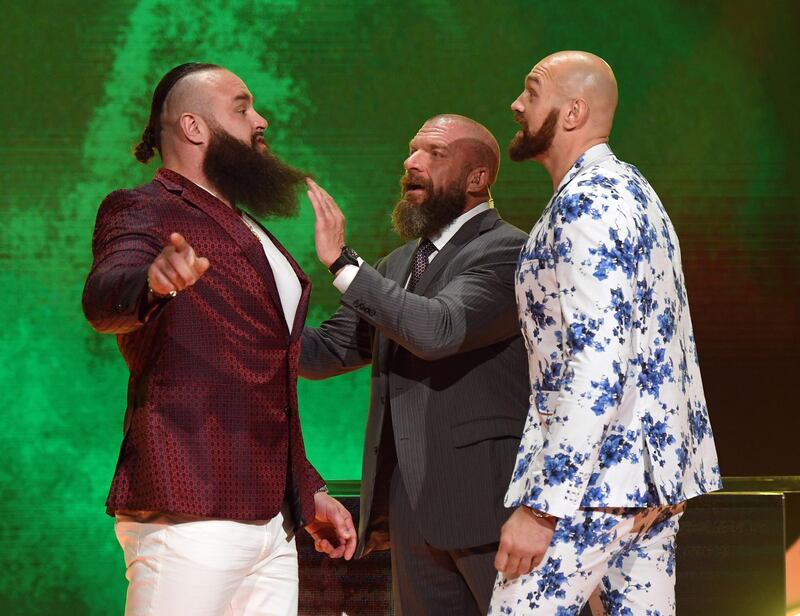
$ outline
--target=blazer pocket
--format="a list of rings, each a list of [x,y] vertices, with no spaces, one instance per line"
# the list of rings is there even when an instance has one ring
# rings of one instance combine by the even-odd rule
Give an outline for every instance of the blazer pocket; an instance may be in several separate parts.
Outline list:
[[[488,439],[505,438],[520,438],[525,424],[524,418],[498,416],[478,419],[451,426],[453,441],[455,448],[465,447]]]

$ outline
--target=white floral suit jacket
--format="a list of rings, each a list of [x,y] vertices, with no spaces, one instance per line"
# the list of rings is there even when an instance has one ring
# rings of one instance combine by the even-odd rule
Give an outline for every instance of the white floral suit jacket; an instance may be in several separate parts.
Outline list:
[[[591,147],[574,163],[533,229],[518,261],[516,291],[521,326],[529,357],[531,406],[505,503],[509,508],[524,504],[560,517],[572,515],[581,507],[644,507],[675,503],[721,487],[720,474],[702,386],[676,234],[658,196],[636,168],[617,159],[606,144]]]

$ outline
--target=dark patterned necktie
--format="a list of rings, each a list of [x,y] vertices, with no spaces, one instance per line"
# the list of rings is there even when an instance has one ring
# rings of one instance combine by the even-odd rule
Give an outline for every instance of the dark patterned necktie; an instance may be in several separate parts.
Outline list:
[[[416,285],[424,273],[429,263],[429,258],[431,254],[437,250],[434,244],[429,239],[423,239],[420,243],[414,255],[413,259],[411,275],[407,288],[408,291],[413,291]]]

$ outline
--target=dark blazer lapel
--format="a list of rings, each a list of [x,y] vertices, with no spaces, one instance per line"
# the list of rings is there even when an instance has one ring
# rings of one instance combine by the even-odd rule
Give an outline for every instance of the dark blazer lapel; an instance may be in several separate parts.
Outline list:
[[[256,271],[261,275],[269,294],[280,314],[284,314],[273,273],[259,240],[250,230],[241,218],[239,214],[217,199],[178,174],[171,171],[162,169],[157,174],[155,180],[161,183],[169,191],[179,195],[192,205],[200,209],[219,225],[234,241],[240,248]],[[281,323],[285,324],[285,320],[281,318]]]
[[[448,264],[450,259],[462,249],[466,244],[477,236],[493,227],[500,216],[493,208],[474,217],[463,224],[456,233],[439,252],[428,266],[415,288],[415,294],[424,295],[430,283],[434,281],[443,268]]]
[[[402,287],[404,287],[410,275],[412,264],[412,257],[420,242],[416,241],[407,243],[398,250],[396,254],[387,260],[385,277],[394,281]],[[397,343],[392,340],[381,335],[380,337],[381,343],[380,353],[384,360],[384,364],[388,365],[393,357],[398,347]]]

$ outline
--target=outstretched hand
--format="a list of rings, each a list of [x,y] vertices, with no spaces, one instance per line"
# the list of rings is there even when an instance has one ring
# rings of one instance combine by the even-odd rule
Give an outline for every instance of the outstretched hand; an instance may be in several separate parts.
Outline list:
[[[319,492],[314,495],[315,505],[315,520],[304,527],[313,538],[315,549],[319,552],[328,554],[330,558],[339,558],[343,556],[346,560],[350,560],[355,552],[357,538],[350,513],[342,504],[324,492]]]
[[[315,216],[315,244],[318,258],[327,268],[338,258],[345,243],[345,217],[331,196],[310,178],[306,178],[308,189],[307,194],[313,208]]]
[[[156,296],[170,295],[189,287],[196,283],[208,269],[210,265],[208,259],[196,256],[195,252],[182,235],[178,233],[171,233],[170,242],[155,259],[148,269],[148,279],[150,288]]]

